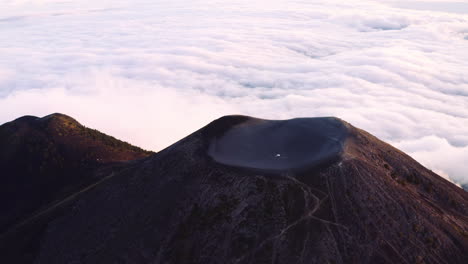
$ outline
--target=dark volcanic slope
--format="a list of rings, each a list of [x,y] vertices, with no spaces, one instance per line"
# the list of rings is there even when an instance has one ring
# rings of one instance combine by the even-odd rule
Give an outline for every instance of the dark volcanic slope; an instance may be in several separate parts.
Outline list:
[[[0,170],[1,174],[0,197],[0,232],[3,232],[13,225],[28,217],[53,201],[61,199],[99,180],[91,172],[97,168],[112,163],[136,159],[148,156],[150,153],[89,128],[84,127],[72,118],[62,114],[53,114],[42,118],[26,116],[0,126]]]
[[[27,263],[297,263],[465,263],[468,258],[468,197],[467,193],[428,170],[403,153],[367,133],[336,119],[321,119],[277,122],[254,119],[242,116],[228,116],[217,120],[163,151],[123,167],[113,167],[98,172],[108,177],[93,188],[85,191],[27,225],[0,239],[0,261],[5,264],[19,259],[18,252],[29,252],[21,261]],[[284,162],[275,156],[297,157],[298,161]],[[47,224],[43,233],[34,233],[37,226]],[[323,132],[313,124],[320,124],[329,129]],[[6,242],[24,240],[13,245]]]

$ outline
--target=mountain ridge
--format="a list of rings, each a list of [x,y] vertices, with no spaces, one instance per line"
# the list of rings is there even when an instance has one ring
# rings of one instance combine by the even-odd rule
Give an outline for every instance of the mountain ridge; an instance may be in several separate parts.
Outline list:
[[[0,255],[7,261],[24,254],[22,263],[106,263],[113,262],[134,263],[391,263],[399,262],[430,263],[464,263],[468,256],[468,196],[466,192],[425,168],[410,157],[366,132],[338,119],[347,132],[342,152],[331,161],[297,170],[296,167],[276,170],[225,164],[213,158],[210,152],[211,144],[227,135],[229,140],[238,140],[241,147],[245,140],[255,145],[259,130],[263,136],[265,130],[251,125],[259,122],[245,116],[227,116],[216,120],[160,152],[119,166],[102,168],[96,172],[107,178],[96,186],[78,195],[56,210],[0,240]],[[267,140],[258,155],[271,152],[267,159],[275,159],[278,154],[290,152],[285,143]],[[298,129],[297,122],[279,121],[273,125],[272,134],[292,127]],[[307,132],[310,127],[299,122],[299,127]],[[274,139],[290,140],[281,134]],[[240,139],[238,127],[244,127]],[[19,241],[27,237],[34,242]]]
[[[0,207],[4,209],[0,220],[0,231],[6,229],[13,222],[25,217],[34,211],[57,199],[77,190],[78,186],[84,186],[94,181],[92,173],[96,168],[147,156],[151,153],[92,129],[86,128],[74,119],[65,115],[56,113],[40,118],[33,116],[24,116],[0,126],[0,167],[4,174],[2,178],[4,187],[0,187],[1,200]],[[15,200],[16,204],[8,203],[8,199]]]

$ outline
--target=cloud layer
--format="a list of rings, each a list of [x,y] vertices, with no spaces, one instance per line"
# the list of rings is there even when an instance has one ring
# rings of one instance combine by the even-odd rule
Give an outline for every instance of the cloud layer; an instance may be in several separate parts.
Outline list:
[[[75,117],[82,123],[146,148],[158,151],[221,115],[238,113],[273,119],[309,116],[337,116],[380,137],[407,152],[425,165],[461,184],[468,184],[468,99],[468,14],[455,14],[394,8],[385,1],[354,1],[344,4],[340,1],[283,0],[231,0],[158,1],[146,0],[95,1],[81,0],[68,2],[56,0],[33,1],[9,0],[4,3],[0,15],[0,124],[25,114],[44,115],[54,112],[62,112]]]

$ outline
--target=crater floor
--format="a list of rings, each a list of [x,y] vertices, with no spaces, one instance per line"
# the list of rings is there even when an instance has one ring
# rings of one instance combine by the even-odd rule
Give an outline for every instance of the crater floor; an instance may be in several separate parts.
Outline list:
[[[251,119],[230,129],[220,137],[212,139],[209,146],[208,153],[215,161],[224,164],[239,167],[267,170],[293,170],[307,168],[312,168],[339,156],[343,148],[347,133],[347,129],[341,120],[330,117],[322,118],[300,118],[288,120],[273,120]]]

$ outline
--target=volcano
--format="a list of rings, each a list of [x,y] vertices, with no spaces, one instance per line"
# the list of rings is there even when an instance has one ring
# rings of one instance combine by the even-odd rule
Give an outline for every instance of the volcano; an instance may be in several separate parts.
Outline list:
[[[227,116],[220,118],[158,153],[150,153],[102,134],[91,136],[94,132],[76,132],[85,129],[70,117],[56,114],[45,118],[24,117],[0,126],[0,162],[3,180],[1,209],[3,229],[0,238],[0,262],[5,263],[297,263],[465,263],[468,259],[468,193],[424,167],[403,152],[340,119],[331,117],[282,120],[266,120],[243,116]],[[35,166],[50,156],[65,160],[57,165]],[[25,139],[46,142],[28,150]],[[45,158],[44,149],[57,149]],[[60,132],[66,127],[71,127],[69,132]]]

